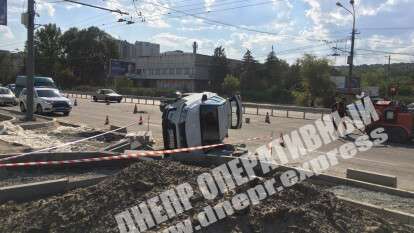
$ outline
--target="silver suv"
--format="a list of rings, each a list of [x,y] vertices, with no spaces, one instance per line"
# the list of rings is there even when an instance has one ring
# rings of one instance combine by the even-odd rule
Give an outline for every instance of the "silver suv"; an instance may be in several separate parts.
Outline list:
[[[62,95],[57,89],[51,88],[34,88],[34,107],[37,114],[61,112],[66,116],[69,115],[72,108],[72,104],[70,100]],[[26,101],[26,89],[23,89],[19,97],[20,111],[25,112],[27,108]]]

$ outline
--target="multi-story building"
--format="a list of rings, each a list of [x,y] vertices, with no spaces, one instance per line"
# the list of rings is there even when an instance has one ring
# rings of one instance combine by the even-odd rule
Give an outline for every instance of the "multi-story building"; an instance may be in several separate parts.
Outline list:
[[[195,91],[208,89],[212,78],[210,74],[210,68],[212,61],[212,56],[197,54],[197,43],[193,43],[193,53],[187,53],[179,50],[166,52],[157,54],[153,53],[149,56],[142,55],[150,53],[148,48],[148,53],[145,52],[139,53],[141,55],[133,59],[121,59],[126,63],[118,66],[126,66],[122,69],[120,69],[128,72],[127,76],[140,86],[146,87],[165,88],[170,88],[185,91]],[[229,59],[229,66],[234,66],[241,62],[239,61]]]
[[[168,52],[161,54],[158,56],[140,57],[135,60],[136,75],[129,76],[140,84],[147,87],[170,88],[178,89],[188,91],[192,91],[208,86],[209,74],[210,57],[205,55],[189,53],[185,53],[181,51],[175,51],[173,52]]]
[[[121,61],[122,60],[131,60],[135,59],[139,57],[156,56],[160,54],[160,45],[154,43],[137,41],[133,44],[126,41],[123,41],[119,40],[118,43],[118,49]]]

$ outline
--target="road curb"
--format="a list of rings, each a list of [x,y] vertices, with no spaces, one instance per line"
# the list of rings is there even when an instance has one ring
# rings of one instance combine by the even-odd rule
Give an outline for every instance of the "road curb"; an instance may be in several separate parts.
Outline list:
[[[380,185],[385,186],[396,188],[397,186],[397,177],[392,175],[377,173],[369,171],[353,169],[352,168],[348,168],[346,172],[346,178],[351,179],[357,180],[361,181]]]
[[[71,190],[81,188],[85,188],[90,186],[95,185],[102,181],[108,177],[108,175],[101,175],[95,177],[83,179],[73,181],[69,181],[66,188],[66,191],[70,191]]]
[[[95,185],[102,181],[108,177],[108,175],[100,175],[95,177],[77,180],[71,181],[67,178],[58,179],[54,180],[48,180],[39,182],[35,182],[24,184],[0,187],[0,204],[8,201],[27,202],[35,200],[52,196],[58,194],[62,194],[69,191],[80,188],[85,188],[90,186]]]
[[[327,184],[355,186],[353,187],[363,188],[372,191],[381,192],[402,197],[414,198],[414,192],[406,190],[384,186],[356,180],[330,175],[324,174],[315,175],[310,177],[310,181],[314,182]],[[198,155],[194,155],[192,159],[196,158],[202,159],[216,165],[220,165],[221,164],[237,158],[237,157],[228,156]],[[312,172],[304,170],[300,168],[291,167],[283,165],[278,165],[278,169],[282,171],[290,170],[294,170],[307,172],[312,173]],[[188,159],[185,157],[177,157],[176,160],[181,161],[185,161]]]
[[[385,208],[378,207],[374,205],[357,201],[350,199],[342,197],[337,197],[337,198],[348,204],[353,206],[359,208],[372,212],[381,216],[382,217],[390,218],[395,220],[399,222],[400,223],[414,226],[414,215],[407,213],[399,211],[397,211]]]
[[[414,198],[414,192],[413,192],[406,190],[395,188],[380,185],[352,179],[340,177],[324,174],[320,174],[320,175],[312,177],[311,179],[317,181],[327,182],[331,184],[342,185],[347,185],[366,189],[372,191],[381,192],[385,193],[402,197],[413,198]],[[295,168],[290,168],[293,169]]]
[[[65,192],[68,182],[67,177],[62,179],[50,180],[44,181],[25,184],[15,185],[3,187],[0,188],[0,202],[14,201],[18,202],[22,202],[29,201],[53,195],[59,194]]]
[[[43,119],[48,121],[44,122],[30,122],[17,124],[21,127],[26,130],[30,130],[42,128],[47,127],[54,127],[56,123],[56,119],[52,117],[48,117],[35,114],[33,115],[37,118]],[[19,111],[14,110],[10,109],[3,109],[1,110],[7,111],[14,114],[20,115],[23,114]]]

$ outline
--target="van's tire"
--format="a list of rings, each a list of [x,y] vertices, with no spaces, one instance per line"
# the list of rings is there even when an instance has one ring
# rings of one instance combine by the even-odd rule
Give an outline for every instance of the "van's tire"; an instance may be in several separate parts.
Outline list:
[[[99,101],[98,100],[96,96],[93,96],[93,101],[95,102]]]
[[[64,117],[65,116],[69,116],[70,112],[63,112]]]
[[[38,114],[42,114],[43,112],[42,106],[39,104],[36,106],[36,113]]]
[[[20,111],[22,112],[26,112],[26,109],[23,102],[20,102]]]

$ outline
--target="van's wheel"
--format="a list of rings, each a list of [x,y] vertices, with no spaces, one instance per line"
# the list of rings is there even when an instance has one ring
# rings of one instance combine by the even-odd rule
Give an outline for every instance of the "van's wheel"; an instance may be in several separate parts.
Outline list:
[[[64,117],[65,116],[69,116],[70,112],[69,111],[67,112],[63,112]]]
[[[36,106],[36,113],[38,114],[42,114],[43,112],[42,106],[39,104]]]
[[[23,102],[20,103],[20,108],[21,112],[26,112],[26,110]]]
[[[388,136],[388,140],[389,142],[398,143],[407,143],[409,138],[409,137],[407,133],[403,128],[399,127],[390,127],[386,129],[386,131]]]
[[[96,96],[93,96],[93,101],[96,102],[98,101]]]

